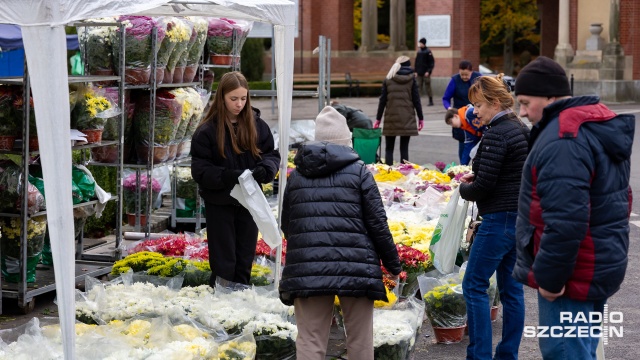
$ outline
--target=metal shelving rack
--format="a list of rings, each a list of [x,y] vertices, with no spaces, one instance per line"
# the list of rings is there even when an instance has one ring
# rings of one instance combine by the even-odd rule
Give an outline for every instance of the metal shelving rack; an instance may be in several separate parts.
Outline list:
[[[27,211],[28,197],[24,194],[29,184],[28,179],[29,171],[28,160],[31,155],[38,154],[40,151],[33,151],[29,149],[30,84],[30,80],[27,66],[25,61],[24,77],[12,77],[0,79],[0,83],[10,85],[21,85],[23,89],[23,108],[22,151],[5,151],[1,153],[8,154],[21,155],[22,167],[21,191],[23,192],[20,213],[0,213],[4,217],[15,217],[21,219],[20,257],[18,261],[20,272],[18,283],[3,283],[0,276],[1,295],[0,300],[0,315],[2,310],[2,298],[14,298],[18,299],[18,305],[26,315],[34,309],[36,296],[56,289],[54,271],[52,267],[38,267],[36,281],[31,284],[27,282],[27,238],[24,234],[28,233],[28,220],[33,217],[46,215],[47,211],[40,211],[30,216]],[[86,276],[96,277],[111,272],[111,262],[76,260],[75,265],[76,282],[82,281]],[[122,77],[110,76],[69,76],[69,83],[76,83],[98,81],[119,81]],[[92,148],[117,144],[117,141],[106,141],[99,144],[89,144],[72,147],[72,150],[83,150]],[[72,206],[76,208],[96,205],[97,201],[89,201]],[[118,201],[121,209],[121,195]],[[121,228],[116,222],[116,228]],[[78,251],[83,251],[81,246]]]

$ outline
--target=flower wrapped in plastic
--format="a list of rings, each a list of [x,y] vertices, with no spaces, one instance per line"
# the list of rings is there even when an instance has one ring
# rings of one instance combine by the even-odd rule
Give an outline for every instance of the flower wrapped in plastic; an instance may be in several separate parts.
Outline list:
[[[396,244],[396,245],[402,268],[406,273],[406,283],[402,291],[402,296],[409,296],[414,294],[418,289],[418,284],[417,277],[429,270],[432,266],[431,260],[429,254],[424,253],[410,246]]]
[[[118,22],[124,24],[125,47],[125,82],[132,84],[148,84],[150,75],[150,66],[154,56],[151,36],[153,27],[157,27],[156,21],[150,17],[144,16],[131,16],[127,15],[118,17]],[[113,33],[112,40],[113,54],[120,53],[120,26]],[[157,43],[161,44],[164,39],[164,30],[160,27],[157,31]],[[119,62],[115,61],[115,69],[120,73]]]
[[[425,308],[424,303],[415,298],[409,298],[405,301],[399,302],[395,304],[390,308],[374,309],[373,319],[374,327],[374,359],[396,359],[400,360],[409,359],[416,342],[422,322]]]
[[[295,355],[296,349],[295,341],[298,332],[297,326],[288,321],[284,320],[280,315],[265,313],[258,313],[256,318],[246,324],[245,328],[252,330],[255,338],[257,347],[256,356],[261,359],[285,359]]]
[[[192,40],[187,51],[186,60],[186,65],[183,79],[184,83],[193,81],[196,75],[198,69],[198,65],[202,56],[207,37],[208,23],[205,18],[197,16],[193,16],[185,18],[193,24],[192,35],[191,33]]]
[[[157,70],[156,75],[156,79],[157,83],[162,83],[164,79],[164,72],[170,57],[180,37],[181,30],[177,23],[180,19],[173,17],[161,17],[156,19],[158,28],[162,28],[165,34],[164,38],[162,40],[158,45],[157,60],[156,66]]]
[[[186,88],[187,93],[189,94],[188,99],[189,104],[193,109],[193,111],[189,121],[181,125],[176,134],[176,139],[180,138],[180,144],[179,144],[177,157],[179,158],[184,157],[189,155],[190,151],[191,138],[203,118],[206,105],[208,104],[211,93],[203,89]]]
[[[1,260],[2,274],[7,282],[18,282],[20,277],[20,267],[19,260],[21,256],[21,246],[22,220],[18,217],[0,217],[0,226],[4,234],[1,243]],[[41,255],[44,245],[44,239],[47,225],[46,216],[38,216],[27,219],[27,233],[26,237],[27,253],[27,282],[35,282],[36,278],[36,267]]]
[[[114,74],[114,62],[118,60],[113,55],[113,48],[112,43],[117,26],[106,26],[87,26],[77,27],[77,31],[80,49],[86,55],[87,69],[89,74],[94,75],[100,75],[105,76]],[[116,18],[112,17],[104,17],[106,18],[91,19],[86,21],[93,23],[116,23]]]
[[[104,95],[106,91],[101,88],[95,88],[91,86],[87,86],[80,91],[80,95],[73,112],[72,121],[72,125],[79,130],[103,130],[108,119],[118,115],[120,110]]]
[[[167,83],[182,83],[182,78],[184,70],[184,65],[179,65],[180,60],[184,57],[186,59],[188,49],[191,41],[192,28],[192,24],[188,21],[182,18],[174,18],[174,25],[172,28],[172,36],[176,43],[169,57],[165,71],[164,81]],[[187,64],[185,59],[184,63]]]
[[[437,280],[431,277],[425,281],[425,289],[426,293],[423,297],[426,304],[426,312],[433,328],[448,328],[461,327],[465,325],[467,316],[466,307],[466,302],[463,295],[462,288],[458,274],[451,274],[454,275],[444,279]]]
[[[162,89],[157,92],[155,102],[155,117],[154,138],[150,139],[149,129],[150,119],[150,101],[149,97],[145,96],[138,98],[134,115],[134,125],[139,136],[137,143],[145,145],[169,145],[175,138],[182,116],[182,105],[169,90]]]
[[[230,22],[223,18],[209,18],[208,24],[207,41],[206,41],[209,54],[227,55],[231,55],[233,48],[233,39],[235,28]]]
[[[0,212],[9,212],[14,213],[20,210],[22,205],[22,168],[13,162],[8,160],[0,161]],[[28,182],[27,197],[27,210],[28,214],[32,215],[44,208],[45,202],[43,194],[32,184]]]
[[[181,142],[182,138],[183,138],[192,116],[194,111],[194,105],[198,105],[195,103],[200,100],[198,95],[196,91],[190,88],[175,88],[169,92],[175,97],[176,101],[182,105],[181,119],[176,132],[174,140],[177,143]]]
[[[124,208],[126,213],[136,213],[137,210],[135,205],[137,193],[140,192],[140,208],[146,208],[147,200],[147,189],[148,183],[146,174],[141,174],[139,180],[139,186],[138,183],[136,173],[132,173],[123,179],[123,186]],[[161,188],[159,181],[152,177],[152,199],[156,199],[159,195]]]

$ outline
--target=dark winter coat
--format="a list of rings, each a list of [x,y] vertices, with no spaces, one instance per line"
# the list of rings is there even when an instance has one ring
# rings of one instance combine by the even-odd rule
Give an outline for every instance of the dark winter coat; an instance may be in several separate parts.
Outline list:
[[[471,184],[464,183],[460,184],[460,194],[465,200],[476,201],[479,215],[509,211],[517,211],[522,169],[528,153],[528,138],[529,130],[518,118],[514,113],[507,113],[489,124],[478,147],[476,155],[473,161],[472,170],[476,176]]]
[[[217,137],[217,118],[198,127],[192,138],[191,151],[192,160],[191,167],[192,176],[199,186],[199,192],[205,202],[218,205],[240,204],[237,200],[229,195],[233,186],[226,186],[222,179],[224,170],[235,169],[241,170],[248,169],[252,170],[258,165],[264,166],[268,179],[273,179],[278,170],[280,159],[279,151],[274,149],[274,139],[266,122],[260,118],[260,111],[253,107],[257,138],[257,146],[261,153],[261,158],[255,159],[250,152],[246,151],[240,154],[236,154],[231,147],[231,135],[227,128],[225,136],[225,146],[224,150],[226,158],[219,155]]]
[[[539,287],[556,294],[565,287],[564,296],[581,301],[606,299],[617,291],[624,278],[628,260],[629,232],[629,221],[632,199],[629,183],[631,154],[635,127],[634,115],[615,115],[594,96],[584,96],[557,101],[547,106],[540,121],[531,131],[531,150],[524,167],[516,229],[517,245],[517,259],[513,274],[517,280],[535,288]]]
[[[432,73],[435,63],[435,61],[432,52],[428,47],[424,47],[419,49],[416,54],[415,63],[415,72],[419,75],[423,76],[427,72]]]
[[[280,297],[284,304],[292,304],[294,299],[315,296],[333,295],[355,297],[366,297],[373,300],[387,300],[381,272],[380,260],[391,274],[398,274],[402,271],[397,251],[387,224],[386,215],[374,177],[354,150],[349,147],[326,142],[305,143],[299,150],[294,160],[296,168],[289,176],[283,200],[281,227],[287,240],[287,258],[279,287]]]
[[[416,119],[416,112],[419,120],[424,120],[423,115],[418,86],[414,76],[412,68],[408,66],[403,66],[398,71],[394,77],[390,79],[385,79],[382,86],[382,91],[379,102],[376,119],[381,120],[384,112],[383,136],[418,136],[418,125]]]

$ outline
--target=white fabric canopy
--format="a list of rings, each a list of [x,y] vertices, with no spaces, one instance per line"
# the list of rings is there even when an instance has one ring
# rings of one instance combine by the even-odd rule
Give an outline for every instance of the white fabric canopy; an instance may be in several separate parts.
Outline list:
[[[155,16],[165,15],[182,16],[215,16],[266,22],[274,25],[276,71],[279,119],[280,147],[282,152],[281,174],[286,174],[289,125],[291,118],[293,71],[293,48],[296,14],[295,4],[287,0],[195,0],[188,1],[148,0],[4,0],[0,12],[0,23],[16,24],[22,27],[24,45],[31,82],[39,139],[39,143],[47,200],[47,215],[55,272],[56,288],[65,359],[75,359],[75,333],[74,329],[75,309],[75,256],[71,188],[71,151],[69,144],[70,113],[68,103],[69,99],[64,25],[76,21],[94,18],[131,14]],[[280,181],[281,195],[286,185],[286,176],[281,176]]]

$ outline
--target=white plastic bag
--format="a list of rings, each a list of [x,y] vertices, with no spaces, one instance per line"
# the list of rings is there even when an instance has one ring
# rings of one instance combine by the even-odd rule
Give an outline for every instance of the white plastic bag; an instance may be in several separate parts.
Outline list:
[[[249,210],[265,242],[272,248],[280,245],[282,241],[282,237],[279,230],[278,226],[272,211],[262,191],[260,186],[254,179],[250,170],[246,169],[239,177],[239,184],[232,189],[230,195],[238,200],[243,206]]]
[[[457,254],[460,244],[465,225],[466,214],[468,206],[468,201],[461,199],[459,195],[459,188],[456,188],[452,194],[445,210],[440,216],[438,223],[434,231],[431,243],[430,248],[434,253],[434,259],[433,261],[435,268],[443,274],[447,274],[453,271]]]

